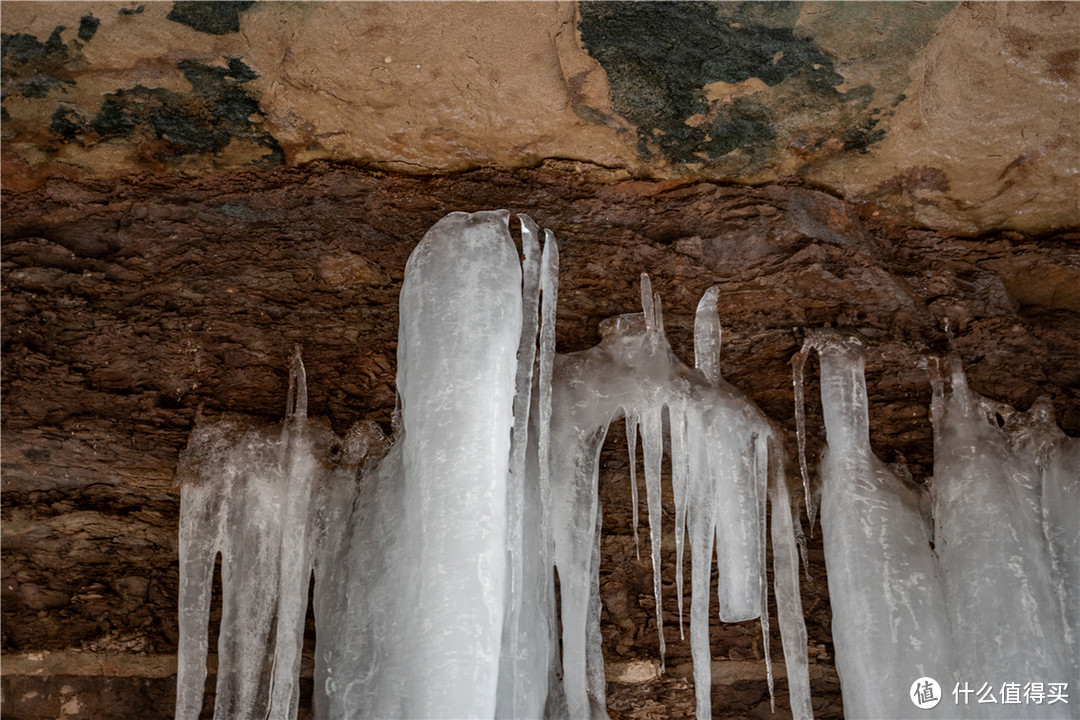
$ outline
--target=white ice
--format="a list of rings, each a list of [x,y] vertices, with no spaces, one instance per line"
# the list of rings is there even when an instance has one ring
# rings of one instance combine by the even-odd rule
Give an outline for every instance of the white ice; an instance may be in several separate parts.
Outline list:
[[[671,437],[677,552],[681,551],[684,526],[690,537],[692,572],[691,620],[690,629],[700,719],[711,715],[708,625],[709,583],[714,542],[719,563],[718,614],[723,622],[761,618],[768,638],[764,567],[767,489],[770,466],[778,483],[783,481],[778,445],[768,420],[747,398],[719,377],[720,334],[715,291],[708,292],[699,307],[695,339],[698,369],[689,368],[672,353],[664,334],[660,301],[642,277],[643,314],[619,316],[601,323],[601,344],[583,352],[557,356],[552,387],[552,525],[562,604],[564,689],[569,717],[599,717],[602,705],[586,681],[589,608],[592,604],[599,454],[610,422],[625,416],[631,448],[638,432],[642,439],[660,647],[664,652],[660,566],[660,483],[665,412]],[[790,564],[795,545],[786,488],[774,495],[774,512],[786,515],[786,522],[774,523],[780,614],[796,717],[811,717],[804,624],[798,604],[797,567]]]
[[[215,556],[221,553],[225,591],[215,717],[293,718],[297,711],[297,681],[309,582],[313,574],[316,628],[314,708],[316,718],[606,717],[599,588],[602,512],[597,499],[598,455],[611,420],[624,415],[632,454],[642,437],[658,627],[664,652],[660,567],[661,475],[666,429],[670,436],[680,608],[684,543],[689,536],[692,565],[690,629],[701,718],[710,717],[709,582],[714,546],[720,570],[717,613],[724,622],[761,618],[767,656],[766,501],[771,497],[776,597],[795,717],[811,718],[805,632],[799,600],[794,530],[776,435],[764,414],[720,376],[717,292],[710,289],[699,305],[695,332],[696,370],[676,359],[665,338],[660,299],[642,277],[643,313],[606,320],[599,347],[570,355],[556,355],[554,331],[559,262],[554,236],[545,230],[542,253],[536,223],[521,215],[523,264],[509,232],[507,212],[452,213],[433,227],[411,254],[402,291],[398,351],[399,435],[391,448],[373,426],[359,426],[340,439],[323,423],[308,419],[305,368],[295,356],[285,425],[270,430],[236,417],[200,421],[182,458],[179,718],[197,718],[202,702],[211,578]],[[561,618],[556,618],[555,569],[561,588]]]
[[[918,710],[909,695],[913,682],[929,675],[950,691],[957,679],[942,585],[917,490],[907,486],[874,454],[870,446],[868,408],[861,347],[854,338],[823,331],[808,333],[807,346],[819,350],[822,405],[828,439],[821,466],[822,484],[821,517],[830,599],[833,612],[832,631],[846,717],[876,719],[955,715],[956,706],[943,702],[928,711]]]
[[[1076,508],[1044,511],[1044,478],[1037,459],[1023,441],[1027,433],[1009,407],[990,402],[970,389],[958,359],[952,358],[951,391],[946,394],[940,381],[935,383],[932,411],[934,430],[934,498],[935,544],[940,561],[960,679],[975,678],[1000,689],[1004,683],[1067,682],[1076,689],[1075,646],[1070,644],[1063,615],[1062,578],[1054,563],[1056,529],[1047,543],[1046,528],[1064,528],[1063,539],[1076,527]],[[1023,703],[998,710],[980,707],[974,716],[1027,718],[1070,717],[1069,705]],[[1074,493],[1076,466],[1057,477],[1055,463],[1051,463],[1048,484],[1053,490],[1045,500],[1054,503],[1054,493]],[[1079,562],[1073,543],[1072,557],[1058,566]],[[1066,542],[1055,549],[1067,554]]]
[[[833,632],[846,716],[861,718],[929,717],[1008,718],[1078,717],[1076,704],[1020,701],[1020,691],[1028,683],[1067,683],[1074,689],[1078,678],[1076,635],[1080,546],[1080,453],[1077,440],[1067,438],[1055,427],[1048,401],[1039,401],[1025,414],[972,392],[957,358],[951,358],[950,390],[938,372],[933,374],[934,475],[931,484],[932,524],[928,524],[926,495],[903,481],[870,450],[867,400],[860,343],[832,331],[808,333],[805,350],[818,349],[821,360],[821,389],[828,444],[821,464],[822,490],[821,516],[833,618]],[[917,709],[908,695],[915,680],[927,675],[941,685],[942,699],[933,710]],[[994,703],[961,694],[964,687],[974,692],[985,686],[993,689]],[[1013,685],[1018,702],[1006,704],[1002,699],[1006,685]]]

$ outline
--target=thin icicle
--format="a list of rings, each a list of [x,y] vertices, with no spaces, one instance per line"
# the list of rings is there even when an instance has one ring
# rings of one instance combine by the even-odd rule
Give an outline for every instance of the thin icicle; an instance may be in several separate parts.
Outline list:
[[[633,533],[636,559],[640,563],[639,518],[639,495],[637,479],[637,472],[636,453],[638,441],[638,416],[630,410],[625,410],[625,424],[629,461],[631,492]]]
[[[676,593],[678,601],[678,613],[680,638],[685,639],[683,616],[683,574],[684,548],[689,477],[689,455],[687,443],[686,410],[682,403],[668,404],[668,410],[671,450],[672,483],[675,506],[676,583]]]
[[[589,700],[591,720],[606,720],[606,686],[602,645],[601,620],[602,606],[599,591],[599,571],[601,559],[602,539],[602,506],[597,502],[590,575],[592,579],[590,591],[587,630],[587,654],[586,659],[587,689]]]
[[[711,659],[709,629],[709,603],[716,520],[713,477],[709,461],[709,438],[703,410],[699,407],[687,406],[687,451],[690,471],[687,520],[691,547],[691,587],[690,632],[698,720],[711,720]]]
[[[753,453],[752,460],[753,484],[758,502],[759,516],[762,520],[759,525],[759,549],[761,610],[760,621],[762,632],[762,647],[766,665],[767,683],[769,693],[771,710],[775,713],[775,695],[769,636],[770,628],[768,607],[766,543],[765,535],[766,531],[765,512],[768,480],[767,461],[768,454],[766,438],[757,434],[752,443]]]
[[[804,498],[811,536],[813,536],[817,510],[817,503],[811,491],[806,454],[805,402],[804,389],[804,372],[805,364],[811,349],[811,342],[807,337],[800,351],[793,357],[793,376],[796,428],[800,470],[804,492]],[[809,569],[807,565],[806,572],[809,578]]]
[[[555,352],[555,335],[558,288],[559,254],[555,235],[549,230],[545,230],[545,239],[541,261],[540,282],[542,296],[539,356],[539,387],[540,417],[538,433],[539,474],[542,508],[551,508],[550,454],[552,405],[552,381]],[[542,539],[548,543],[551,536],[548,516],[545,511],[542,520],[543,524]]]
[[[769,459],[771,518],[771,535],[773,550],[774,589],[784,654],[790,706],[794,720],[811,720],[813,716],[810,689],[806,631],[799,588],[799,561],[796,551],[797,534],[796,530],[797,518],[793,521],[788,490],[784,473],[784,463],[780,443],[773,438],[769,443]]]
[[[523,652],[520,628],[523,602],[524,548],[523,543],[525,512],[526,455],[534,364],[536,359],[540,282],[540,251],[537,225],[527,215],[518,215],[521,228],[523,263],[522,268],[522,327],[517,353],[517,366],[513,407],[514,418],[511,440],[511,455],[507,489],[507,516],[508,596],[503,641],[505,648],[500,657],[499,706],[504,713],[519,715],[522,677],[518,667]]]
[[[642,416],[642,430],[651,550],[654,586],[655,611],[658,630],[661,672],[665,669],[666,644],[663,632],[663,616],[661,570],[661,540],[662,536],[661,517],[661,470],[663,455],[663,444],[661,410],[660,406],[644,409]]]

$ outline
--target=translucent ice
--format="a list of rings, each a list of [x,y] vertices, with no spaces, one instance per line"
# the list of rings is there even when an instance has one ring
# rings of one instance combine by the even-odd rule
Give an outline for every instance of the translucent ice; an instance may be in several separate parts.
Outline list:
[[[854,718],[907,718],[917,709],[908,694],[914,681],[928,675],[950,690],[957,678],[941,581],[917,491],[907,486],[873,453],[870,446],[868,408],[861,350],[855,338],[825,332],[809,333],[806,346],[816,348],[820,354],[822,403],[828,441],[821,465],[822,487],[821,520],[833,617],[832,627],[846,716]],[[940,703],[934,710],[921,711],[930,715],[955,713],[956,707]]]
[[[1048,544],[1046,528],[1066,528],[1062,540],[1076,524],[1076,505],[1067,511],[1073,519],[1061,519],[1056,510],[1043,507],[1044,478],[1035,454],[1023,447],[1011,409],[988,401],[970,389],[957,358],[952,359],[951,392],[943,393],[943,384],[937,381],[931,410],[935,433],[934,490],[935,545],[940,559],[960,677],[975,677],[994,686],[1043,678],[1048,682],[1069,682],[1064,678],[1075,678],[1075,646],[1070,647],[1062,606],[1062,576],[1055,567],[1054,552],[1068,552],[1054,529]],[[1031,703],[1009,708],[1012,717],[1068,717],[1067,707]],[[1057,477],[1055,463],[1049,463],[1048,484],[1052,491],[1045,500],[1053,504],[1055,492],[1069,493],[1069,470]],[[1074,551],[1071,562],[1079,561]]]
[[[400,698],[400,714],[406,717],[490,717],[494,715],[506,594],[507,492],[515,383],[522,322],[522,279],[520,262],[508,229],[508,213],[451,213],[432,228],[410,256],[401,293],[398,356],[398,388],[402,399],[403,435],[401,439],[405,487],[404,560],[415,583],[406,583],[397,605],[397,638],[389,650],[408,690]]]
[[[336,520],[326,499],[335,495],[351,497],[355,468],[370,449],[371,430],[357,427],[351,435],[351,450],[340,455],[336,463],[320,463],[316,457],[330,457],[330,446],[342,444],[325,425],[307,421],[304,368],[297,351],[291,375],[289,405],[284,425],[267,427],[233,415],[210,422],[201,417],[180,460],[181,497],[179,618],[180,622],[176,718],[198,718],[201,708],[205,676],[211,581],[216,557],[220,555],[224,593],[219,641],[215,718],[296,718],[299,697],[298,676],[309,581],[314,565],[333,549]]]
[[[776,594],[795,717],[811,717],[804,627],[799,601],[794,532],[778,443],[769,422],[746,397],[725,382],[719,372],[720,328],[713,289],[698,307],[695,335],[696,370],[676,359],[664,335],[661,301],[642,276],[643,314],[620,316],[602,324],[602,344],[583,353],[556,355],[554,337],[559,252],[552,234],[545,230],[542,252],[536,223],[521,215],[522,263],[509,231],[506,211],[450,214],[431,229],[410,256],[401,296],[398,372],[400,414],[392,447],[372,426],[358,426],[341,439],[307,415],[306,375],[298,354],[294,359],[285,424],[271,429],[236,417],[200,421],[181,460],[181,643],[176,717],[197,718],[202,702],[211,580],[216,556],[221,555],[224,587],[216,717],[296,717],[298,672],[309,583],[314,576],[315,656],[313,704],[316,718],[394,717],[606,718],[599,582],[602,513],[596,496],[599,452],[611,420],[624,415],[632,450],[642,437],[657,616],[663,653],[660,570],[661,476],[666,431],[670,439],[680,602],[684,543],[689,538],[692,564],[691,633],[700,717],[710,717],[709,586],[714,546],[719,563],[718,614],[725,622],[761,617],[767,656],[766,501],[771,498]],[[561,618],[556,618],[555,569],[561,588]]]
[[[718,613],[725,622],[767,617],[764,568],[766,500],[770,466],[775,470],[776,482],[783,482],[779,452],[770,423],[750,401],[720,378],[718,357],[720,339],[714,292],[707,293],[699,309],[695,339],[700,370],[687,367],[672,353],[664,333],[659,299],[642,277],[643,314],[619,316],[601,323],[601,344],[586,351],[556,357],[552,389],[552,524],[562,603],[564,689],[569,717],[586,718],[598,714],[598,700],[586,682],[588,622],[597,513],[596,499],[599,453],[610,422],[626,416],[630,443],[639,431],[643,445],[658,624],[662,631],[660,572],[660,477],[665,413],[671,437],[677,544],[681,547],[684,523],[690,538],[692,567],[691,634],[699,717],[711,716],[708,626],[709,582],[714,541],[719,564]],[[786,488],[774,496],[774,511],[788,518],[774,524],[778,598],[783,606],[780,612],[797,717],[811,717],[803,620],[798,608],[797,573],[788,572],[795,545]]]
[[[969,388],[957,358],[952,358],[951,389],[939,374],[932,375],[934,442],[932,524],[928,524],[926,498],[873,456],[869,442],[866,393],[859,343],[832,332],[808,333],[806,350],[816,348],[821,356],[822,396],[828,443],[821,467],[822,493],[821,517],[833,615],[833,630],[846,714],[853,717],[909,717],[917,713],[909,693],[915,680],[926,675],[938,681],[945,696],[936,707],[916,714],[984,718],[1075,717],[1075,705],[1019,700],[1020,688],[1029,683],[1071,683],[1077,676],[1076,619],[1080,483],[1077,444],[1054,426],[1048,403],[1040,401],[1026,414],[979,396]],[[948,694],[960,688],[992,688],[993,703],[983,694],[979,702]],[[1017,701],[1005,705],[1003,692],[1014,685]]]

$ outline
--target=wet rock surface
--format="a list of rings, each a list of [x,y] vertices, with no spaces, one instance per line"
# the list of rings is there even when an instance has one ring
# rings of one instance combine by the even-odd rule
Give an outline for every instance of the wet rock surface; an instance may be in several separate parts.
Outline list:
[[[704,290],[719,284],[723,375],[750,395],[786,435],[791,486],[797,486],[790,360],[801,344],[803,327],[833,325],[865,339],[872,443],[886,462],[907,461],[915,483],[926,483],[932,467],[928,379],[918,360],[949,350],[942,323],[948,319],[975,391],[1022,409],[1047,394],[1066,433],[1080,434],[1080,234],[955,236],[911,227],[881,205],[852,203],[802,185],[726,186],[722,184],[632,181],[602,184],[564,168],[411,177],[316,162],[307,166],[193,176],[138,174],[107,180],[48,180],[31,190],[5,192],[2,207],[3,652],[10,658],[42,652],[120,653],[152,663],[175,652],[178,494],[172,478],[198,407],[206,413],[241,412],[276,421],[284,412],[288,358],[295,343],[303,345],[312,414],[326,416],[339,432],[365,417],[389,428],[394,402],[397,302],[406,258],[428,227],[447,212],[503,207],[528,214],[559,236],[561,261],[557,341],[561,353],[595,345],[600,319],[638,310],[638,276],[644,270],[663,299],[665,324],[677,355],[691,360],[693,312]],[[680,641],[670,529],[664,551],[667,675],[649,675],[658,655],[648,552],[638,561],[634,547],[625,439],[615,426],[602,458],[601,495],[605,510],[601,586],[606,660],[627,682],[610,683],[612,717],[686,717],[694,712],[688,641]],[[5,717],[59,717],[59,706],[79,698],[70,717],[171,717],[168,670],[130,671],[109,682],[55,668],[47,680],[4,672]],[[757,624],[713,625],[714,677],[713,699],[718,717],[768,717],[762,643]],[[819,537],[811,539],[811,580],[802,584],[818,717],[842,716],[832,654],[826,579]],[[813,360],[806,375],[811,453],[820,447],[822,431]],[[778,709],[787,708],[784,682],[778,673]],[[783,658],[773,622],[772,656]],[[670,497],[663,522],[672,528]]]

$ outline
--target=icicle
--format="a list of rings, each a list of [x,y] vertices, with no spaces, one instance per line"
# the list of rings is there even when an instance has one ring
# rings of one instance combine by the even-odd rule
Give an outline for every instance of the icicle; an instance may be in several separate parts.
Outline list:
[[[1064,678],[1072,669],[1054,567],[1044,532],[1044,514],[1036,498],[1041,490],[1041,474],[1035,458],[1014,446],[1008,430],[997,426],[1002,409],[969,389],[957,355],[952,357],[951,393],[934,401],[934,487],[935,544],[942,568],[950,624],[961,678],[975,677],[996,687],[1017,677]],[[1053,714],[1054,708],[1032,704],[1015,708],[1017,717],[1040,717]]]
[[[520,626],[523,602],[524,548],[523,542],[525,515],[526,454],[534,364],[536,359],[540,282],[540,251],[537,226],[528,216],[519,215],[524,260],[522,297],[523,319],[517,354],[516,380],[513,407],[514,419],[511,440],[511,455],[507,489],[507,513],[508,599],[500,660],[499,694],[497,708],[500,715],[521,716],[520,700],[524,678],[518,666],[524,652]]]
[[[542,508],[551,508],[551,481],[550,477],[551,457],[552,380],[555,354],[555,335],[558,286],[559,258],[558,248],[554,234],[545,230],[545,240],[541,262],[540,282],[542,295],[541,320],[539,347],[539,397],[540,405],[538,437],[539,466],[539,479]],[[550,542],[550,523],[546,511],[543,516],[542,540],[546,543]]]
[[[696,311],[694,333],[695,367],[700,370],[710,384],[717,385],[720,379],[720,356],[722,331],[717,310],[718,288],[714,285],[706,291],[700,300]]]
[[[687,449],[690,477],[689,481],[687,522],[691,547],[691,591],[690,632],[698,720],[709,720],[711,716],[711,651],[709,633],[709,597],[717,514],[713,480],[714,469],[710,467],[710,439],[707,434],[706,420],[700,407],[687,406]],[[720,582],[727,580],[721,575]]]
[[[295,386],[295,404],[285,421],[282,466],[283,471],[280,504],[279,575],[277,592],[278,604],[275,622],[274,661],[269,718],[291,719],[296,717],[299,703],[299,674],[312,559],[308,535],[308,519],[316,471],[311,434],[308,430],[306,373],[298,344],[294,352],[290,374],[290,387]]]
[[[430,230],[408,259],[401,293],[398,386],[402,396],[404,433],[402,445],[405,474],[405,523],[413,588],[400,600],[398,643],[391,648],[394,666],[403,676],[409,691],[393,699],[405,717],[491,717],[495,713],[505,602],[507,522],[506,503],[517,357],[522,325],[522,270],[508,228],[508,212],[450,213]]]
[[[1024,448],[1034,456],[1041,472],[1040,485],[1040,513],[1042,520],[1042,531],[1048,546],[1055,576],[1057,595],[1061,601],[1065,630],[1066,655],[1072,659],[1072,678],[1080,677],[1080,572],[1080,513],[1076,512],[1080,504],[1080,439],[1066,436],[1054,423],[1054,409],[1049,397],[1041,396],[1028,410],[1023,420],[1029,426],[1024,439]],[[1022,434],[1013,430],[1014,436]]]
[[[207,671],[206,664],[210,602],[215,558],[221,549],[225,518],[222,502],[224,495],[211,482],[201,481],[198,471],[191,467],[198,451],[217,440],[206,426],[200,410],[188,447],[181,459],[177,475],[181,483],[181,505],[179,535],[179,554],[180,582],[178,594],[178,608],[179,634],[176,705],[175,717],[179,720],[196,720],[200,715]],[[192,477],[184,477],[184,473],[192,473]]]
[[[640,293],[646,332],[653,336],[657,330],[657,325],[654,304],[655,297],[652,291],[651,285],[651,281],[647,273],[642,273],[640,277]]]
[[[769,441],[769,497],[771,505],[771,536],[773,548],[774,591],[785,660],[790,706],[794,720],[810,720],[813,714],[810,692],[807,638],[799,589],[799,560],[795,550],[797,537],[793,523],[787,484],[784,475],[784,462],[780,443],[774,438]]]
[[[689,454],[687,442],[686,411],[682,402],[668,404],[669,427],[671,447],[672,483],[675,506],[676,583],[676,593],[679,605],[678,612],[680,638],[685,639],[683,619],[683,567],[689,476]]]
[[[1044,532],[1056,570],[1060,578],[1059,586],[1064,622],[1067,654],[1073,661],[1072,678],[1080,677],[1080,559],[1080,513],[1076,512],[1080,504],[1080,439],[1067,437],[1053,426],[1052,414],[1047,423],[1056,431],[1057,436],[1046,452],[1042,465],[1042,512]]]
[[[661,570],[662,514],[661,509],[661,471],[663,451],[661,407],[648,407],[642,414],[642,432],[644,463],[648,508],[648,517],[653,575],[655,610],[659,639],[660,669],[662,674],[665,670],[666,645],[663,631],[663,616]]]
[[[591,582],[587,628],[587,651],[586,666],[590,716],[594,720],[607,720],[606,703],[606,687],[602,646],[603,642],[600,623],[602,608],[599,590],[599,571],[601,559],[602,537],[602,508],[598,502],[596,510],[595,531],[590,570]]]
[[[759,525],[759,590],[761,606],[760,619],[762,634],[762,650],[766,665],[767,685],[769,693],[771,710],[775,713],[775,697],[770,645],[770,625],[768,608],[766,542],[765,538],[766,528],[765,516],[767,489],[767,439],[761,436],[755,436],[753,443],[752,472],[753,484],[761,521]]]
[[[636,559],[640,563],[639,518],[639,495],[637,477],[636,454],[638,439],[638,416],[629,410],[624,410],[625,418],[625,424],[629,461],[631,493],[633,533]]]
[[[811,342],[808,337],[804,342],[802,349],[793,357],[793,377],[795,408],[796,430],[798,446],[800,470],[803,484],[805,504],[811,536],[813,535],[817,509],[817,503],[814,495],[811,491],[806,456],[805,401],[804,394],[804,367],[811,348]],[[809,577],[808,564],[805,571]]]

